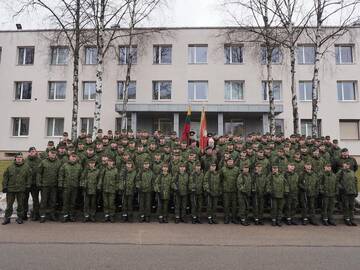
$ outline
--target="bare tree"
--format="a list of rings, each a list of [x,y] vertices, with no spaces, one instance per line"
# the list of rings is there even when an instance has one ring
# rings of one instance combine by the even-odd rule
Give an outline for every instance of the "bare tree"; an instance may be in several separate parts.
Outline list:
[[[285,48],[289,50],[290,58],[291,90],[292,98],[293,120],[293,134],[299,134],[299,120],[298,103],[297,99],[295,75],[296,75],[296,54],[295,56],[297,43],[300,38],[303,34],[311,17],[312,13],[312,8],[308,9],[304,6],[302,1],[296,0],[274,0],[275,8],[273,12],[280,22],[280,36],[277,41]]]
[[[127,59],[126,66],[126,74],[123,92],[123,105],[121,115],[121,129],[127,129],[128,123],[127,113],[128,97],[128,89],[130,84],[131,78],[131,73],[133,62],[134,53],[133,55],[132,50],[135,36],[138,39],[145,35],[154,31],[153,29],[145,30],[145,29],[137,31],[135,28],[150,15],[159,4],[165,1],[157,0],[130,0],[128,3],[128,20],[129,22],[128,29],[125,30],[125,35],[127,35],[128,41],[128,47],[126,59]]]
[[[318,100],[319,78],[319,68],[321,59],[331,46],[342,36],[348,31],[350,25],[356,21],[355,14],[360,2],[359,0],[343,0],[339,1],[329,0],[313,0],[313,6],[314,12],[313,19],[309,22],[314,23],[313,27],[306,28],[307,34],[314,44],[315,56],[312,84],[312,136],[317,137],[319,136],[318,131]],[[338,23],[336,27],[323,27],[334,22]],[[338,18],[338,21],[333,19]]]
[[[266,65],[266,90],[269,102],[269,113],[270,133],[275,135],[275,105],[273,89],[273,74],[272,70],[273,66],[273,61],[276,54],[281,54],[280,47],[281,44],[278,39],[279,33],[278,25],[279,25],[274,12],[275,8],[274,4],[272,0],[239,0],[235,1],[231,0],[222,0],[225,7],[234,22],[242,28],[238,29],[233,29],[229,30],[230,34],[239,30],[247,32],[252,36],[245,42],[253,42],[257,44],[261,44],[262,50],[262,57]],[[247,20],[241,20],[245,18]],[[239,15],[239,10],[241,11]]]
[[[79,86],[79,56],[81,47],[87,42],[87,33],[86,28],[88,27],[89,21],[85,16],[81,0],[18,0],[13,3],[21,7],[16,13],[15,16],[19,15],[28,10],[33,9],[44,9],[49,13],[50,17],[60,29],[60,31],[54,33],[60,34],[54,38],[59,39],[64,36],[71,50],[73,57],[73,80],[72,84],[73,96],[71,135],[71,137],[74,141],[77,137],[79,100],[78,98]]]

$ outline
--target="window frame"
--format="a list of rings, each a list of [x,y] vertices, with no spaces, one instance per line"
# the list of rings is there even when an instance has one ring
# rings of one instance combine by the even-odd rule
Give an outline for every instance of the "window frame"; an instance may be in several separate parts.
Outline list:
[[[315,45],[313,44],[298,44],[296,50],[296,61],[298,65],[314,65],[316,56],[315,47]],[[308,62],[305,61],[305,48],[313,48],[314,50],[314,58],[313,56],[314,61],[312,63]],[[300,62],[298,57],[299,55],[299,48],[302,48],[302,62]]]
[[[194,65],[199,64],[208,64],[208,44],[189,44],[188,47],[188,64]],[[198,62],[197,59],[197,48],[206,48],[206,58],[205,62]],[[194,49],[194,61],[191,61],[191,56],[192,54],[190,52],[191,49]]]
[[[18,46],[18,58],[17,65],[22,66],[29,66],[34,65],[35,61],[35,47],[33,46]],[[27,51],[28,49],[32,49],[33,50],[32,63],[28,64],[26,63]],[[24,54],[21,56],[20,51],[22,49],[24,49]],[[20,56],[22,61],[20,62]]]
[[[301,135],[310,136],[312,137],[312,120],[310,119],[300,119],[300,133]],[[322,134],[322,119],[318,119],[318,136],[320,137]],[[305,127],[306,131],[304,135],[302,132],[302,128],[303,122],[306,126]],[[308,124],[309,125],[310,123],[311,127],[309,128]],[[308,131],[310,130],[310,132],[308,135]]]
[[[358,100],[358,94],[357,85],[357,81],[339,80],[341,81],[337,81],[337,88],[336,86],[337,92],[337,101],[340,102],[357,102]],[[352,83],[353,87],[354,95],[354,99],[352,100],[345,100],[344,97],[344,83]],[[339,87],[338,89],[339,83],[341,83],[341,93],[342,99],[339,99]]]
[[[50,64],[53,65],[64,66],[68,64],[69,56],[69,47],[65,46],[51,46],[51,60]],[[65,61],[64,63],[59,63],[59,50],[66,50],[66,54]],[[54,60],[54,52],[56,52],[55,62]]]
[[[245,82],[244,80],[225,80],[224,95],[224,101],[227,102],[234,102],[245,101],[245,92],[244,88]],[[241,88],[242,94],[238,96],[242,96],[242,98],[238,99],[234,99],[232,98],[233,94],[233,84],[235,83],[239,83],[241,84]],[[230,99],[226,99],[226,88],[228,82],[230,85]]]
[[[51,101],[64,101],[66,98],[66,90],[67,82],[65,81],[49,81],[48,84],[48,100]],[[57,84],[58,84],[61,83],[65,84],[64,97],[63,99],[56,98],[57,92]],[[54,99],[50,98],[50,93],[51,85],[54,84]]]
[[[83,101],[95,101],[96,99],[96,82],[94,81],[83,81],[83,85],[82,98]],[[94,84],[95,86],[95,96],[92,100],[91,95],[91,93],[89,92],[87,93],[88,97],[89,98],[85,98],[85,93],[86,87],[84,86],[88,84]]]
[[[271,65],[282,65],[283,63],[283,52],[280,46],[275,46],[272,51],[272,58]],[[261,58],[260,61],[261,65],[267,65],[267,51],[265,46],[261,46],[260,57]],[[273,60],[273,56],[274,52],[276,49],[278,50],[280,55],[279,58],[279,62],[274,62]],[[265,56],[264,60],[263,57],[263,56]]]
[[[32,95],[33,97],[32,92],[33,94],[32,87],[32,81],[16,81],[15,84],[15,91],[14,100],[17,101],[31,101],[32,99]],[[25,99],[23,98],[24,90],[24,83],[30,83],[31,88],[30,99]],[[18,84],[21,84],[20,92],[20,96],[21,97],[17,98],[17,92]]]
[[[269,98],[267,88],[267,84],[268,82],[263,80],[261,83],[262,99],[263,102],[269,102]],[[274,85],[275,83],[279,83],[280,85],[280,99],[275,99],[275,95],[274,98],[274,102],[282,102],[283,100],[283,90],[282,81],[280,80],[273,80],[273,89],[274,89]],[[266,91],[266,93],[266,99],[263,98],[265,97],[264,95]],[[264,86],[266,90],[264,93]],[[272,91],[274,92],[274,90]]]
[[[173,96],[172,89],[172,81],[170,80],[159,80],[157,81],[153,81],[152,84],[152,101],[171,101],[172,99],[172,94]],[[161,99],[161,84],[163,83],[170,83],[170,88],[171,86],[170,93],[170,99]],[[157,90],[157,99],[154,99],[154,90]],[[156,86],[158,87],[155,87]],[[156,88],[158,89],[155,89]]]
[[[235,65],[244,64],[244,45],[242,44],[226,44],[225,43],[224,48],[225,64],[228,65]],[[233,48],[240,48],[241,56],[241,61],[239,62],[233,62]],[[229,49],[229,62],[227,62],[227,54],[226,49]]]
[[[92,117],[81,117],[80,120],[80,128],[83,129],[83,125],[85,120],[86,122],[86,134],[93,134],[93,129],[91,130],[90,131],[91,123],[90,123],[92,119],[93,124],[92,122],[92,128],[94,125],[94,118]]]
[[[58,137],[62,137],[64,130],[63,128],[63,130],[60,135],[56,135],[54,134],[55,132],[56,120],[58,119],[62,119],[63,121],[63,127],[64,129],[65,127],[65,118],[63,117],[47,117],[46,120],[46,137],[54,137],[54,138]],[[49,120],[53,120],[52,123],[52,130],[51,128],[52,133],[50,135],[48,134],[49,124]]]
[[[208,101],[209,97],[209,81],[207,80],[189,80],[188,83],[188,101],[193,102],[201,102]],[[206,83],[207,86],[206,91],[206,99],[201,99],[197,98],[197,92],[196,83]],[[190,84],[194,84],[194,99],[190,98]]]
[[[172,45],[162,44],[164,45],[153,45],[153,64],[156,65],[171,65],[172,63]],[[170,48],[170,62],[166,63],[165,64],[162,60],[162,54],[161,52],[163,48]],[[159,61],[157,63],[156,58],[156,53],[158,53],[159,57],[158,56]]]
[[[11,118],[12,124],[12,136],[10,137],[29,137],[30,131],[30,117],[13,117]],[[29,120],[28,121],[27,135],[21,135],[21,127],[22,121],[25,119]],[[19,119],[17,126],[17,130],[16,135],[14,135],[15,121],[17,119]]]
[[[339,119],[339,128],[340,132],[339,133],[339,139],[342,141],[359,141],[360,139],[360,120],[358,119]],[[357,125],[357,130],[358,136],[357,134],[357,139],[345,139],[341,137],[341,132],[342,126],[341,128],[341,123],[356,123]]]
[[[336,65],[351,65],[355,63],[354,58],[354,45],[352,44],[335,44],[335,61]],[[351,62],[342,62],[342,59],[341,48],[345,48],[348,47],[351,49]],[[337,54],[339,51],[339,63],[337,60]]]
[[[97,65],[98,60],[97,59],[97,50],[98,50],[96,46],[85,46],[84,51],[85,49],[85,63],[83,64],[88,65]],[[93,57],[88,58],[88,50],[92,50],[92,51],[96,52],[94,57],[93,53],[90,55]],[[90,61],[88,63],[88,60],[92,60]],[[92,58],[95,57],[95,59]],[[94,62],[92,61],[93,59],[94,61]]]
[[[117,81],[117,100],[119,101],[123,101],[124,99],[124,97],[120,98],[120,87],[121,83],[124,90],[125,85],[125,81]],[[130,84],[135,84],[135,98],[129,98],[128,96],[128,101],[135,101],[136,99],[137,85],[137,81],[130,81],[129,83],[129,87],[130,89]]]
[[[130,46],[128,45],[119,45],[118,49],[119,51],[119,56],[118,61],[119,65],[125,65],[129,64],[128,61],[128,51],[130,48]],[[137,64],[138,56],[137,57],[138,51],[138,46],[136,45],[131,45],[131,50],[134,50],[134,53],[130,51],[130,54],[133,54],[132,63],[130,64],[135,65]],[[121,51],[124,47],[125,51],[125,54],[122,54]],[[125,59],[124,60],[126,61],[121,61],[122,59],[122,55],[124,55]]]

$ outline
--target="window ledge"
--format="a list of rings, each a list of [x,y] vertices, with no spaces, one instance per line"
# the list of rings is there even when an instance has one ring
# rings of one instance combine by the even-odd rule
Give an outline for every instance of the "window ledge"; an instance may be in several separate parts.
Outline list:
[[[238,100],[224,100],[224,102],[229,103],[244,103],[247,101],[244,99],[240,99]]]
[[[16,66],[32,66],[35,64],[16,64]]]
[[[243,62],[241,63],[225,63],[223,64],[227,66],[231,66],[236,65],[234,66],[239,65],[243,65],[247,64]]]
[[[156,66],[169,66],[173,64],[171,63],[154,63],[151,65]]]
[[[208,63],[188,63],[188,65],[208,65]]]
[[[10,136],[10,138],[20,138],[24,139],[29,138],[29,135],[25,136]]]
[[[189,100],[190,103],[194,102],[192,103],[197,103],[208,102],[207,98],[205,101],[205,99],[203,100]]]
[[[62,67],[67,66],[68,66],[68,64],[50,64],[50,66],[64,66]]]
[[[156,103],[160,102],[161,103],[172,102],[172,100],[170,99],[165,99],[167,100],[164,99],[162,100],[152,100],[152,103]]]
[[[136,101],[136,99],[129,99],[128,102],[131,103],[135,103]],[[118,104],[119,103],[123,103],[123,99],[117,99]]]
[[[62,138],[62,136],[45,136],[45,138]]]
[[[352,66],[357,64],[354,62],[350,63],[336,63],[336,66]]]
[[[67,100],[65,99],[48,99],[45,101],[50,102],[64,102]]]
[[[13,99],[13,102],[27,102],[29,103],[33,100],[31,99],[24,99],[26,100],[22,99],[24,100],[18,99]]]
[[[339,103],[357,103],[360,101],[356,100],[338,100]]]

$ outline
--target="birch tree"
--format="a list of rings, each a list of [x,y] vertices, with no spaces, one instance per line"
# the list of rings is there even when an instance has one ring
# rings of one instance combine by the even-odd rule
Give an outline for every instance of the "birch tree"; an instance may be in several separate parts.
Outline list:
[[[315,58],[313,70],[312,87],[312,137],[318,137],[318,109],[319,111],[318,102],[319,76],[320,61],[331,46],[343,35],[347,32],[349,27],[356,21],[356,13],[359,6],[359,0],[343,0],[339,1],[329,0],[313,0],[313,7],[314,11],[313,20],[310,21],[313,27],[306,28],[307,34],[314,44]],[[332,27],[325,27],[330,24],[338,26]]]
[[[277,28],[278,26],[274,12],[274,2],[271,0],[240,0],[236,1],[230,0],[222,1],[232,19],[237,25],[242,26],[241,31],[246,31],[253,36],[252,42],[260,43],[263,47],[266,66],[266,87],[269,104],[269,113],[270,133],[275,135],[275,105],[273,89],[273,57],[275,53],[278,53],[280,43],[278,39],[279,32]],[[249,18],[244,22],[243,18]],[[240,9],[242,12],[238,13]],[[248,16],[245,14],[251,14]]]
[[[21,8],[16,12],[15,16],[19,15],[26,11],[30,11],[33,9],[42,9],[47,11],[51,20],[60,29],[59,35],[54,38],[59,39],[64,36],[72,53],[73,58],[72,66],[73,64],[72,87],[72,110],[71,133],[71,137],[74,141],[77,138],[78,124],[79,94],[79,69],[80,49],[87,41],[87,37],[85,29],[89,26],[89,19],[85,16],[82,2],[84,1],[78,0],[18,0],[13,3]]]
[[[312,9],[305,6],[302,1],[296,0],[274,0],[274,14],[278,19],[280,23],[281,28],[279,29],[280,33],[280,38],[278,38],[278,42],[285,48],[288,49],[290,57],[290,65],[291,87],[290,85],[291,93],[291,97],[293,121],[293,134],[299,134],[299,119],[298,104],[296,88],[296,82],[295,78],[296,74],[296,49],[297,43],[300,38],[303,34],[312,15]]]

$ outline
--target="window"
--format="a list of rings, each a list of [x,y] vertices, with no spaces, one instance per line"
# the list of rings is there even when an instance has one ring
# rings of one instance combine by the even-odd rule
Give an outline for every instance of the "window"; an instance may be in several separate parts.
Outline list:
[[[15,117],[17,118],[12,118],[13,127],[12,136],[20,137],[21,136],[28,136],[29,134],[29,118],[19,118]]]
[[[338,101],[354,101],[357,99],[356,90],[356,82],[352,81],[338,81],[337,84],[337,89]]]
[[[52,47],[51,50],[51,64],[54,65],[66,65],[68,60],[68,56],[69,50],[67,47]]]
[[[280,48],[278,47],[274,47],[272,50],[272,54],[271,58],[272,60],[272,64],[281,64],[282,62],[282,53]],[[267,48],[265,47],[261,47],[261,64],[267,64]]]
[[[208,81],[189,81],[188,84],[188,94],[189,100],[197,101],[200,100],[207,100],[208,98]]]
[[[33,47],[19,47],[18,50],[18,65],[30,65],[34,64],[34,54],[35,48]]]
[[[171,119],[163,118],[155,118],[153,124],[153,133],[155,130],[159,130],[164,134],[169,134],[173,131],[174,127],[173,122]]]
[[[272,87],[274,99],[276,101],[280,101],[282,97],[281,90],[281,81],[273,81]],[[262,87],[263,99],[264,101],[268,101],[268,89],[267,82],[265,81],[262,82]]]
[[[305,136],[312,136],[312,120],[310,119],[302,119],[301,122],[301,134]],[[321,136],[321,121],[322,120],[318,119],[318,136]]]
[[[299,97],[300,101],[312,101],[312,81],[299,81]],[[319,89],[317,90],[318,98],[319,100],[319,96],[320,92]]]
[[[245,134],[245,124],[243,120],[239,119],[232,119],[230,120],[225,122],[225,134],[230,134],[244,136]]]
[[[336,64],[352,64],[353,62],[353,55],[352,51],[353,47],[352,45],[336,45],[335,48],[336,60]]]
[[[136,82],[134,81],[130,81],[128,88],[128,99],[136,99]],[[124,93],[125,81],[120,81],[118,82],[117,95],[117,99],[119,100],[123,100],[124,96]]]
[[[242,81],[225,81],[225,100],[231,101],[232,100],[244,100],[244,92],[243,88],[244,82]]]
[[[207,55],[208,45],[189,45],[188,48],[188,58],[189,64],[206,64],[207,62]]]
[[[85,130],[87,134],[93,134],[94,120],[94,118],[81,118],[81,129],[84,129]]]
[[[315,60],[315,47],[312,45],[299,45],[297,49],[297,58],[298,64],[314,64]]]
[[[54,82],[49,82],[49,86],[48,97],[49,100],[64,100],[66,96],[66,82],[56,82],[52,81]]]
[[[116,119],[115,126],[115,130],[117,131],[121,131],[122,129],[122,119],[123,118],[119,117],[117,118]],[[127,115],[127,130],[129,131],[131,128],[131,114]]]
[[[94,82],[84,82],[83,85],[83,100],[95,100],[96,92],[96,83]]]
[[[154,56],[153,63],[156,64],[171,64],[172,62],[172,46],[170,45],[155,45],[153,51],[154,49]]]
[[[284,132],[284,119],[275,119],[275,133],[278,134],[283,134]]]
[[[128,46],[120,46],[119,49],[119,55],[120,55],[119,59],[119,63],[122,64],[128,64],[130,59],[127,58],[131,58],[131,62],[132,64],[136,64],[137,62],[137,46],[135,45],[131,47],[131,51],[129,53],[130,47]]]
[[[31,100],[32,92],[32,82],[16,82],[15,85],[15,100]]]
[[[340,134],[340,139],[343,140],[360,140],[360,133],[359,124],[359,120],[339,120]]]
[[[85,50],[85,64],[89,65],[93,65],[97,64],[97,53],[98,51],[96,47],[86,47]]]
[[[170,100],[171,98],[171,94],[172,82],[170,81],[153,81],[153,100]]]
[[[228,64],[238,64],[243,63],[243,46],[241,45],[225,45],[224,49],[225,55],[225,63]]]
[[[50,137],[60,137],[63,135],[64,129],[64,118],[47,118],[47,136]]]

